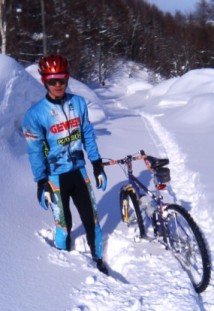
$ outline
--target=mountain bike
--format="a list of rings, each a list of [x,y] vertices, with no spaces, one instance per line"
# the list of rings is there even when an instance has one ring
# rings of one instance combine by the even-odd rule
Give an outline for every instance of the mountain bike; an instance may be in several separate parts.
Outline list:
[[[119,202],[122,221],[129,226],[137,226],[139,233],[139,237],[151,240],[156,240],[164,245],[167,250],[171,250],[173,254],[183,268],[188,274],[196,292],[199,293],[203,292],[209,284],[211,276],[211,261],[210,254],[207,243],[198,225],[188,211],[183,207],[177,204],[164,202],[163,195],[164,191],[167,192],[168,186],[170,179],[170,170],[167,166],[169,163],[169,159],[163,157],[162,159],[147,155],[143,150],[133,155],[128,155],[121,159],[117,160],[110,160],[102,163],[105,166],[118,164],[123,168],[128,180],[121,188]],[[133,160],[144,160],[146,167],[151,174],[154,186],[151,190],[133,174]]]

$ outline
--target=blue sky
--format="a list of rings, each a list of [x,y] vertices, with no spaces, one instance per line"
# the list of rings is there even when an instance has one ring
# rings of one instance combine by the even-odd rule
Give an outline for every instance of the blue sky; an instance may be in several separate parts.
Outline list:
[[[168,11],[172,13],[173,13],[177,10],[181,11],[183,13],[187,13],[191,11],[194,11],[196,7],[196,4],[200,1],[198,0],[148,0],[148,2],[149,2],[156,5],[157,6],[162,10],[164,11]]]

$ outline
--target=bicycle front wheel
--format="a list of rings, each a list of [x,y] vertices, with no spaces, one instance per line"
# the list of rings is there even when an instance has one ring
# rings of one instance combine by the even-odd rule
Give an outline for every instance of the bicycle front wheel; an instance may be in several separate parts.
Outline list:
[[[122,221],[126,223],[129,226],[135,225],[137,223],[139,229],[139,233],[140,237],[141,238],[145,237],[145,232],[142,215],[141,214],[139,203],[137,199],[136,193],[132,187],[122,187],[120,191],[120,209]]]
[[[178,205],[174,204],[170,204],[164,211],[166,220],[166,227],[168,234],[169,243],[172,249],[175,256],[188,274],[197,293],[201,293],[206,289],[209,284],[211,275],[211,260],[209,254],[208,248],[205,240],[198,226],[190,214],[182,207]]]

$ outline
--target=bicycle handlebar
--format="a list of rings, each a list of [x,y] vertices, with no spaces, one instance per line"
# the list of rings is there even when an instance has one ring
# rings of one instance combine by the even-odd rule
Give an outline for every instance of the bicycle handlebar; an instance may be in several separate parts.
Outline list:
[[[144,151],[142,150],[140,150],[138,155],[134,156],[130,155],[128,155],[122,159],[114,160],[110,160],[106,162],[102,162],[103,166],[119,164],[125,164],[130,163],[127,161],[132,161],[144,159],[146,165],[149,170],[152,169],[156,169],[160,167],[162,167],[169,164],[169,159],[166,158],[162,159],[161,159],[146,155]]]
[[[125,164],[128,159],[132,160],[132,161],[144,159],[145,160],[147,156],[146,155],[144,151],[142,150],[140,150],[139,155],[136,156],[128,155],[122,159],[115,160],[111,160],[104,162],[102,162],[102,165],[105,166],[110,165],[121,164]]]

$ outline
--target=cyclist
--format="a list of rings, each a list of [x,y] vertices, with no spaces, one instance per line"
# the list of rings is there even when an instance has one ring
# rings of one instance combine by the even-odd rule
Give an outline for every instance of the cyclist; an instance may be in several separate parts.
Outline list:
[[[72,216],[69,204],[70,196],[77,209],[85,229],[87,240],[93,259],[96,263],[99,270],[108,275],[108,271],[102,259],[102,234],[98,219],[96,205],[92,188],[85,166],[83,147],[92,164],[97,187],[98,189],[106,190],[107,178],[103,168],[101,159],[95,137],[93,128],[88,118],[88,112],[85,98],[65,92],[68,83],[69,73],[68,63],[67,59],[59,55],[49,55],[51,56],[42,57],[39,62],[39,72],[43,83],[47,91],[46,96],[30,108],[25,114],[23,124],[23,131],[27,142],[29,158],[35,182],[37,182],[37,195],[39,202],[44,209],[51,207],[56,227],[54,241],[55,246],[60,250],[71,250],[71,242]]]

